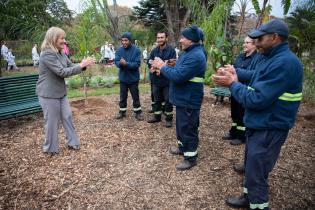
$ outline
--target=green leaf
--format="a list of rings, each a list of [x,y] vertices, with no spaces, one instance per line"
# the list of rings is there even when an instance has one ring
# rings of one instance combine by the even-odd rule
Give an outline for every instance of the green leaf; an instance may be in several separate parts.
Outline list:
[[[282,0],[281,3],[283,7],[283,13],[285,16],[288,12],[291,5],[291,0]]]
[[[261,11],[258,0],[252,0],[252,3],[254,8],[256,12],[256,14],[260,14],[261,12]]]

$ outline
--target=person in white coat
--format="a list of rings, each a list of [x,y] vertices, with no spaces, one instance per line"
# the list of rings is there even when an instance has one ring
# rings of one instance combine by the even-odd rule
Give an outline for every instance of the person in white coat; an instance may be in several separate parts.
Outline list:
[[[112,44],[109,44],[109,60],[112,65],[114,58],[115,60],[115,50]]]
[[[1,68],[2,66],[2,59],[4,60],[4,64],[5,70],[6,70],[8,66],[6,65],[8,64],[7,61],[8,47],[6,45],[6,41],[2,41],[1,44]]]
[[[7,71],[8,70],[9,70],[13,68],[14,70],[18,70],[20,69],[16,66],[15,61],[15,57],[12,53],[12,49],[8,49],[8,53],[7,54],[6,59],[8,63]]]
[[[105,46],[104,44],[101,48],[101,55],[102,55],[101,59],[101,63],[103,63],[107,64],[110,58],[110,49],[108,43],[109,42],[105,42]]]
[[[33,64],[34,66],[38,66],[39,62],[39,55],[37,49],[37,44],[34,44],[33,48],[32,49],[32,56]]]

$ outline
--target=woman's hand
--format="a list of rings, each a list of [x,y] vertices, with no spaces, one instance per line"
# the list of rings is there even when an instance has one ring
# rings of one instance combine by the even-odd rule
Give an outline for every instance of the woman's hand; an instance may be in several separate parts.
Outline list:
[[[91,65],[95,63],[95,58],[91,57],[86,57],[88,58],[83,59],[80,64],[80,67],[83,68],[84,68]]]

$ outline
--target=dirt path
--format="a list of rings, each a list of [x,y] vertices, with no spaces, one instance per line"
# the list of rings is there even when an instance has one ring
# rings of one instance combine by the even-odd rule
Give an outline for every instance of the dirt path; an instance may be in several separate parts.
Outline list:
[[[240,193],[243,177],[233,172],[231,165],[242,160],[244,146],[232,146],[226,141],[221,140],[221,136],[228,130],[230,124],[229,113],[229,104],[213,106],[214,99],[209,96],[205,97],[201,113],[199,160],[198,165],[190,171],[184,172],[176,172],[175,165],[181,158],[168,155],[168,148],[176,143],[175,128],[167,129],[162,124],[152,125],[145,122],[136,122],[130,110],[126,120],[120,121],[112,119],[117,111],[117,95],[110,96],[90,98],[87,104],[82,100],[78,99],[71,101],[75,124],[82,143],[80,152],[70,151],[65,148],[63,131],[60,129],[60,152],[57,156],[48,157],[42,154],[41,147],[43,136],[43,119],[41,113],[0,122],[0,209],[162,209],[229,209],[224,202],[226,196]],[[281,157],[270,177],[270,203],[272,209],[315,209],[314,155],[315,123],[314,119],[302,115],[314,110],[314,106],[303,104],[295,127],[291,132],[282,150]],[[150,103],[149,95],[142,95],[143,107],[148,108]]]

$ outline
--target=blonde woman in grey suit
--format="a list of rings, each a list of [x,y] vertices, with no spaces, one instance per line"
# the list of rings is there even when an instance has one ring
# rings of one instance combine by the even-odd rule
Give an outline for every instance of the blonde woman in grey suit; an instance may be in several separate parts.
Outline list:
[[[81,63],[76,65],[72,63],[64,53],[63,49],[65,42],[65,32],[61,28],[55,27],[50,27],[47,32],[41,47],[41,53],[39,61],[39,77],[36,90],[40,104],[43,110],[45,125],[45,138],[43,146],[43,152],[52,155],[59,152],[58,133],[59,123],[61,121],[65,130],[67,145],[69,149],[80,150],[80,141],[76,133],[73,123],[71,109],[67,96],[65,80],[64,78],[77,74],[84,70],[88,66],[94,64],[94,59],[89,57],[81,61]]]

